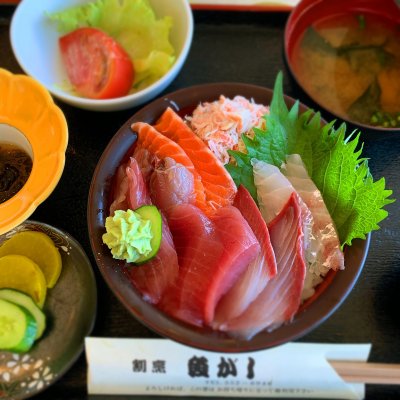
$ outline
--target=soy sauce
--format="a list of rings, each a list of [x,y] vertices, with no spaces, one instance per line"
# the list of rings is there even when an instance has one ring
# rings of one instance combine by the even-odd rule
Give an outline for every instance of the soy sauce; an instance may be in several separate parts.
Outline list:
[[[16,145],[5,143],[0,143],[0,204],[8,200],[16,194],[24,186],[30,175],[32,168],[32,159],[27,153]]]

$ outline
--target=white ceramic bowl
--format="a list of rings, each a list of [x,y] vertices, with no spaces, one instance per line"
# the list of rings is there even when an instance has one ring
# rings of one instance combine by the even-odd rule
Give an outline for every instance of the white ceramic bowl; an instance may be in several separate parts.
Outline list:
[[[175,49],[176,61],[166,75],[146,88],[136,93],[115,99],[95,100],[76,96],[62,89],[59,85],[67,79],[66,73],[62,64],[61,57],[58,47],[58,39],[60,35],[57,31],[55,24],[47,19],[45,12],[50,13],[63,10],[70,7],[90,2],[92,0],[22,0],[13,15],[10,32],[11,42],[14,53],[19,63],[24,71],[39,81],[57,98],[67,103],[77,107],[97,111],[111,111],[127,109],[144,103],[155,97],[171,83],[181,69],[189,51],[193,34],[193,19],[188,0],[149,0],[158,18],[168,15],[172,17],[173,21],[170,38]]]

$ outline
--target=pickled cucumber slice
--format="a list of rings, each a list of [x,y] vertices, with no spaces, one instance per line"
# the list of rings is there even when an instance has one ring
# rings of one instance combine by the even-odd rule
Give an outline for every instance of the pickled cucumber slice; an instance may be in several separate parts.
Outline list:
[[[34,302],[31,297],[26,294],[16,290],[8,289],[0,289],[0,299],[8,301],[14,304],[24,308],[29,312],[36,321],[37,326],[37,330],[35,340],[39,339],[42,335],[45,329],[46,325],[46,319],[45,315],[41,310]]]
[[[36,231],[23,231],[17,233],[5,242],[0,248],[0,257],[12,254],[16,254],[26,256],[36,263],[41,269],[46,279],[47,287],[52,288],[56,283],[61,273],[62,263],[60,254],[52,239],[44,233]]]
[[[145,205],[135,210],[143,219],[151,221],[151,230],[153,234],[153,237],[150,242],[152,250],[149,254],[145,256],[141,256],[134,264],[142,264],[150,260],[155,257],[160,247],[162,236],[162,219],[161,215],[156,206],[150,205]]]
[[[41,309],[44,304],[47,292],[46,281],[43,273],[37,264],[27,257],[20,255],[8,255],[0,258],[0,290],[5,288],[18,290],[30,296]]]
[[[32,346],[35,340],[37,329],[37,325],[35,320],[31,314],[26,309],[2,299],[0,299],[0,349],[18,352],[24,352],[29,350]]]

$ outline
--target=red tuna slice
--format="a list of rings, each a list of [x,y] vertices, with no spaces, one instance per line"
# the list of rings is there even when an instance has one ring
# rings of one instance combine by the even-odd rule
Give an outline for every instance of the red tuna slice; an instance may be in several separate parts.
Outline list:
[[[127,202],[128,188],[128,178],[126,172],[127,163],[119,166],[115,175],[112,188],[113,200],[110,206],[110,215],[112,216],[116,210],[127,210],[129,207]]]
[[[187,203],[194,204],[196,197],[194,190],[194,183],[193,176],[189,170],[181,164],[177,163],[171,157],[167,157],[158,163],[151,175],[149,182],[151,197],[155,205],[164,212],[168,212],[170,208],[178,204],[182,204]]]
[[[210,324],[213,319],[216,305],[221,297],[235,282],[249,263],[256,257],[260,250],[258,242],[250,228],[238,210],[231,206],[221,208],[210,218],[195,206],[188,204],[175,206],[169,214],[169,223],[178,254],[180,269],[179,275],[176,285],[170,289],[162,304],[163,310],[173,316],[191,324],[201,326],[205,324]]]
[[[113,185],[114,199],[110,207],[110,215],[113,215],[116,210],[127,210],[128,208],[133,210],[145,204],[151,204],[151,202],[144,179],[136,159],[131,157],[129,161],[119,167],[115,176]]]
[[[151,201],[146,183],[145,182],[139,166],[135,158],[131,157],[127,167],[126,168],[126,172],[128,179],[128,191],[127,198],[128,204],[130,209],[134,210],[139,207],[143,205],[147,205],[151,204]]]
[[[171,108],[167,108],[160,118],[155,126],[155,129],[178,144],[185,152],[191,160],[195,168],[201,177],[208,203],[213,209],[232,204],[236,191],[236,185],[224,166],[216,157],[208,147],[192,130],[189,126],[187,126],[180,116],[174,112]]]
[[[164,217],[163,216],[162,233],[162,239],[159,251],[153,259],[146,263],[139,266],[128,264],[128,273],[134,286],[139,290],[144,299],[152,303],[157,303],[162,296],[166,288],[171,285],[177,277],[179,269],[177,255],[174,246],[171,233]],[[118,169],[117,182],[122,182],[125,186],[119,190],[125,193],[127,203],[127,207],[134,210],[143,205],[152,204],[139,165],[132,156],[126,166],[125,164],[122,170]],[[125,171],[125,177],[121,174]]]
[[[153,259],[144,264],[130,267],[129,274],[134,285],[140,292],[145,300],[156,305],[163,296],[166,290],[174,283],[178,276],[179,267],[177,253],[174,245],[172,236],[165,217],[163,215],[162,238],[161,244],[157,254]]]
[[[145,182],[148,183],[151,174],[154,169],[154,166],[157,161],[157,157],[153,155],[146,149],[136,146],[133,155],[139,165]]]
[[[230,290],[221,299],[217,306],[214,320],[212,325],[215,329],[240,315],[267,285],[268,281],[276,275],[277,271],[275,256],[267,226],[257,206],[252,197],[245,187],[241,185],[235,197],[233,205],[239,210],[248,223],[259,243],[261,250],[259,254],[247,267],[245,271]]]
[[[272,245],[274,249],[277,265],[277,275],[269,281],[265,288],[241,315],[219,329],[229,331],[231,335],[243,339],[249,339],[259,332],[265,329],[270,331],[291,320],[298,309],[300,304],[306,269],[303,252],[303,238],[301,212],[297,195],[293,193],[282,210],[271,222],[268,226]]]

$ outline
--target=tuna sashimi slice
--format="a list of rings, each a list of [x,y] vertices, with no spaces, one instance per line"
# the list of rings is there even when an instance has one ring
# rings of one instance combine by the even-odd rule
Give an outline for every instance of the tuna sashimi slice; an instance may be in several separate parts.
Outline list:
[[[205,191],[207,202],[214,208],[232,204],[236,191],[236,186],[232,178],[223,165],[200,138],[185,123],[179,115],[174,112],[171,108],[167,108],[160,118],[154,128],[175,142],[182,148],[191,160],[202,179]]]
[[[175,207],[169,213],[168,221],[174,240],[179,259],[180,270],[177,282],[167,292],[160,306],[167,313],[191,324],[200,326],[210,324],[213,319],[216,305],[220,298],[235,282],[245,269],[248,264],[256,257],[260,250],[258,242],[248,224],[237,209],[231,206],[220,208],[210,218],[195,206],[188,204],[183,204]]]
[[[258,256],[247,266],[245,271],[233,286],[221,299],[217,306],[214,320],[212,325],[216,330],[223,324],[232,319],[237,317],[241,314],[266,286],[268,281],[275,276],[277,272],[277,268],[274,251],[271,242],[267,226],[256,204],[250,194],[245,187],[241,185],[238,189],[233,205],[239,210],[248,223],[259,243],[261,250]]]
[[[131,157],[128,164],[126,168],[126,173],[128,181],[128,186],[127,199],[128,207],[133,210],[145,205],[151,204],[151,201],[147,186],[145,182],[139,165],[135,158]]]
[[[113,184],[114,199],[110,207],[110,215],[113,215],[116,210],[127,210],[128,208],[134,210],[139,207],[146,204],[151,204],[151,202],[145,181],[144,180],[139,166],[135,158],[130,157],[129,161],[119,167],[115,176]]]
[[[178,274],[179,266],[176,252],[168,225],[164,217],[163,219],[162,232],[162,239],[160,248],[155,258],[144,264],[138,266],[127,264],[129,275],[133,284],[139,291],[142,295],[144,299],[152,303],[157,303],[162,296],[166,288],[174,282]],[[121,182],[125,185],[120,191],[125,193],[126,201],[126,207],[134,210],[143,205],[151,203],[150,197],[139,166],[135,158],[131,157],[127,165],[122,169],[118,170],[117,183]],[[123,198],[119,194],[118,199]]]
[[[129,273],[131,280],[134,285],[140,292],[145,300],[154,304],[158,303],[166,291],[175,281],[178,275],[179,267],[177,254],[169,228],[165,217],[163,217],[162,236],[161,244],[157,255],[151,260],[144,264],[130,268]]]
[[[147,150],[150,156],[156,156],[158,160],[163,160],[167,157],[171,158],[188,169],[192,173],[194,181],[195,201],[196,206],[204,210],[208,210],[209,206],[206,202],[204,187],[201,178],[190,159],[181,147],[176,143],[159,132],[150,125],[142,122],[137,122],[132,124],[131,129],[138,134],[137,144],[136,145],[138,149]]]
[[[306,269],[303,254],[303,240],[301,213],[297,196],[293,193],[281,212],[268,226],[271,240],[275,253],[277,264],[277,275],[267,283],[266,287],[241,315],[224,326],[224,330],[229,331],[231,335],[244,339],[249,339],[264,329],[271,331],[284,323],[290,322],[298,309],[300,304]]]
[[[128,195],[128,178],[126,173],[127,163],[119,166],[113,180],[112,188],[113,196],[113,200],[110,206],[110,210],[109,210],[111,217],[116,210],[126,210],[129,208],[127,199]]]
[[[153,171],[149,180],[150,191],[152,200],[155,205],[164,212],[167,213],[170,208],[178,204],[183,204],[185,203],[194,204],[195,200],[194,183],[193,176],[189,170],[181,164],[177,163],[171,157],[167,157],[158,163]]]

